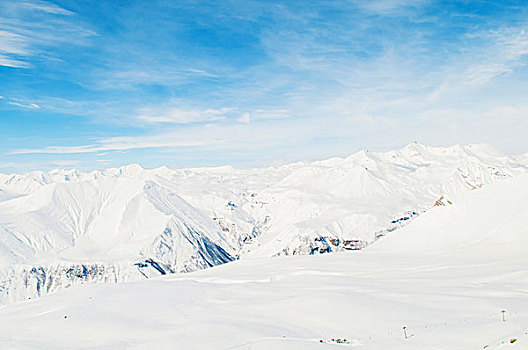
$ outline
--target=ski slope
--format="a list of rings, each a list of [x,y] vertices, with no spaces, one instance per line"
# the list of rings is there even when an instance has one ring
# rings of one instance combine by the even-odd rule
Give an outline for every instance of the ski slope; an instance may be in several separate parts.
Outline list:
[[[519,176],[450,197],[451,205],[435,207],[405,226],[361,251],[308,256],[287,256],[273,258],[250,258],[187,274],[164,276],[140,282],[115,284],[94,284],[64,289],[52,295],[0,308],[0,348],[13,349],[288,349],[528,349],[528,341],[528,176]],[[336,339],[346,339],[345,344],[338,344]]]

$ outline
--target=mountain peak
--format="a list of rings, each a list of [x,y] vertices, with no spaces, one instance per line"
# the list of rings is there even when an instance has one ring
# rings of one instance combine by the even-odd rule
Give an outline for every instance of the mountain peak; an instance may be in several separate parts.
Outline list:
[[[417,142],[412,142],[401,148],[400,151],[407,151],[418,152],[422,152],[428,149],[430,146],[425,145]]]

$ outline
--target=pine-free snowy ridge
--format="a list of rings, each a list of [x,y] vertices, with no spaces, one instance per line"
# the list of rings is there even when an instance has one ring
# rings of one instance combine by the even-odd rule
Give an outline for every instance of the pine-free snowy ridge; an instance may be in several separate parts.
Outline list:
[[[285,256],[274,258],[245,259],[192,273],[167,275],[135,283],[97,284],[72,287],[42,298],[0,307],[0,349],[226,349],[302,349],[415,350],[434,349],[464,350],[471,349],[501,350],[528,349],[528,175],[521,175],[468,191],[459,191],[448,198],[454,204],[432,208],[407,225],[360,251],[308,256]]]
[[[360,249],[408,222],[431,207],[443,196],[448,199],[457,193],[501,180],[528,173],[526,157],[511,158],[485,145],[457,146],[442,148],[411,144],[402,149],[384,153],[361,151],[345,159],[338,158],[309,163],[297,163],[277,168],[239,170],[228,167],[172,170],[167,168],[147,170],[135,165],[86,173],[58,170],[47,173],[35,172],[22,175],[0,175],[0,304],[32,298],[72,285],[90,282],[114,282],[138,280],[163,274],[193,271],[248,257],[269,257],[279,255],[307,254]]]

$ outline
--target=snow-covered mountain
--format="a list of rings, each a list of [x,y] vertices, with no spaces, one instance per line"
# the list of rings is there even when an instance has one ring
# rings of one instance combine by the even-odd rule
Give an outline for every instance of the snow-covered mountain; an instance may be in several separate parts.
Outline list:
[[[399,150],[383,153],[361,151],[349,157],[307,163],[297,163],[277,168],[242,170],[226,167],[172,170],[165,167],[149,170],[136,165],[84,173],[73,170],[59,170],[18,175],[0,175],[0,303],[34,297],[71,285],[99,281],[128,281],[168,273],[188,272],[225,263],[239,258],[299,254],[308,254],[361,249],[409,222],[436,204],[445,204],[460,191],[471,190],[496,181],[528,173],[528,166],[519,158],[511,158],[486,145],[455,146],[447,148],[430,147],[414,143]]]
[[[461,349],[526,349],[528,345],[528,271],[528,174],[491,184],[475,190],[455,193],[443,202],[401,229],[361,251],[311,256],[291,256],[274,258],[246,259],[189,274],[166,276],[137,283],[103,284],[71,288],[47,297],[0,308],[0,349],[175,349],[371,349]]]

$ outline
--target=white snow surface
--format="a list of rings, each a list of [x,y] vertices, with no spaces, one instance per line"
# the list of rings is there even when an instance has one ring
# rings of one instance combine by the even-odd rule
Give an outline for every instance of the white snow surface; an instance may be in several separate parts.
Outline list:
[[[337,349],[528,349],[528,180],[528,175],[508,179],[470,191],[460,192],[450,197],[451,205],[435,207],[402,228],[362,250],[310,256],[287,256],[272,258],[249,258],[193,273],[164,276],[141,282],[76,286],[42,298],[0,308],[0,348],[5,349]],[[338,344],[336,339],[346,339],[346,344]]]
[[[28,299],[74,285],[90,282],[113,282],[137,280],[167,273],[189,272],[222,264],[231,261],[284,255],[309,254],[362,248],[408,223],[431,208],[443,195],[442,204],[462,192],[528,173],[528,167],[521,157],[511,158],[486,145],[473,145],[439,148],[413,143],[399,150],[383,153],[362,151],[345,158],[291,164],[282,167],[244,170],[227,167],[170,170],[165,167],[150,170],[134,165],[84,173],[74,170],[55,170],[47,173],[37,171],[26,174],[0,175],[0,304]]]

